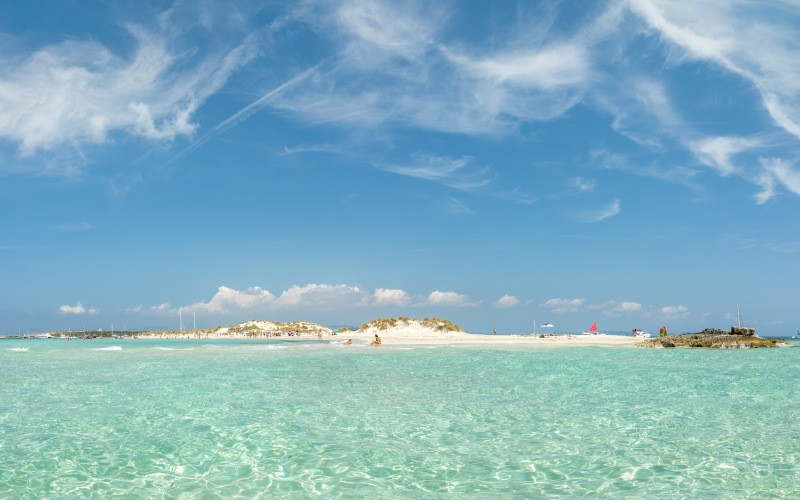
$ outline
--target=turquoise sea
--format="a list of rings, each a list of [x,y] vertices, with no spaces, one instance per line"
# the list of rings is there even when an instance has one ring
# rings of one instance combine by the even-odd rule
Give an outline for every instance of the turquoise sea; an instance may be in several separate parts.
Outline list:
[[[534,497],[558,495],[655,498],[800,497],[800,348],[713,350],[597,348],[523,349],[442,347],[408,348],[345,346],[316,341],[100,340],[1,340],[0,351],[0,498],[138,497],[379,497]]]

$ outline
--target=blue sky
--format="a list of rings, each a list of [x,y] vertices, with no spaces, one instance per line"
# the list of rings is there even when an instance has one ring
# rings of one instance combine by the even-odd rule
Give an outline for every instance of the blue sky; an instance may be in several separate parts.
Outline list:
[[[0,332],[87,328],[178,328],[178,310],[204,328],[250,319],[307,320],[329,325],[354,325],[384,315],[443,316],[474,332],[529,332],[534,323],[554,322],[557,331],[579,331],[597,320],[602,331],[657,330],[664,323],[674,332],[732,325],[740,303],[745,322],[767,336],[791,334],[800,322],[800,210],[800,7],[794,2],[628,0],[600,2],[274,2],[3,2],[0,18]]]

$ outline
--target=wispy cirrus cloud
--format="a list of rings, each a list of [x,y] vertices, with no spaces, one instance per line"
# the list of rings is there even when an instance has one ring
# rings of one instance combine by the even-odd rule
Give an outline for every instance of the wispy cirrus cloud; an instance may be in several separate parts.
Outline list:
[[[581,298],[570,299],[552,298],[539,305],[551,310],[554,314],[561,314],[578,312],[586,300]]]
[[[83,146],[108,142],[111,134],[118,133],[153,141],[169,141],[176,137],[191,135],[198,125],[192,120],[198,108],[224,85],[231,74],[258,54],[258,36],[246,37],[243,41],[206,47],[205,55],[189,58],[184,50],[188,29],[183,16],[194,8],[187,7],[180,16],[170,12],[161,16],[161,24],[147,27],[130,23],[120,27],[132,41],[132,45],[121,49],[104,45],[98,41],[74,39],[41,47],[12,61],[15,71],[0,75],[0,137],[18,145],[18,152],[23,158],[55,151],[75,151],[68,157],[81,159]],[[76,166],[70,164],[52,168],[70,171]],[[5,58],[0,64],[12,64]]]
[[[755,138],[724,136],[716,136],[702,139],[692,142],[689,146],[702,163],[713,168],[723,176],[739,173],[739,169],[734,165],[733,160],[736,155],[742,152],[760,147],[764,141]]]
[[[587,179],[580,177],[573,177],[568,180],[568,185],[577,189],[582,192],[586,192],[593,191],[596,185],[596,181],[592,179]]]
[[[510,42],[506,47],[488,53],[485,45],[470,46],[463,40],[449,38],[447,27],[453,15],[443,4],[435,6],[421,2],[391,2],[379,1],[366,4],[360,2],[320,3],[305,14],[304,21],[336,46],[335,55],[320,68],[317,76],[281,95],[274,106],[320,123],[339,122],[362,127],[373,127],[381,124],[407,126],[429,130],[467,134],[497,135],[514,130],[521,121],[550,119],[559,116],[579,102],[584,88],[591,76],[591,62],[583,40],[565,39],[553,44],[531,39]]]
[[[58,230],[66,232],[73,232],[86,231],[92,228],[91,224],[85,221],[73,221],[71,222],[66,222],[62,224],[58,225]]]
[[[486,186],[492,182],[489,167],[474,166],[474,159],[469,157],[453,158],[435,155],[416,155],[411,163],[404,165],[375,165],[380,169],[398,174],[436,182],[457,189],[467,191],[472,190]]]
[[[719,1],[685,4],[659,0],[629,0],[630,9],[638,15],[665,40],[683,49],[687,58],[711,62],[751,82],[761,94],[764,105],[776,124],[800,139],[800,126],[797,121],[800,108],[800,66],[797,62],[800,49],[797,44],[797,24],[800,19],[800,13],[790,7],[794,3],[777,1],[770,4],[753,4]]]
[[[749,83],[759,94],[764,111],[770,116],[774,127],[800,140],[800,62],[800,47],[797,43],[800,14],[793,2],[757,3],[714,1],[688,4],[657,0],[628,0],[629,9],[644,21],[650,30],[679,51],[677,59],[708,62]],[[735,155],[765,148],[765,144],[758,138],[715,135],[694,131],[700,138],[693,138],[684,133],[677,134],[685,146],[696,154],[701,163],[711,166],[723,176],[735,174],[763,188],[755,197],[757,203],[763,203],[776,195],[778,187],[782,187],[797,195],[796,185],[792,181],[799,173],[792,165],[778,173],[767,167],[759,171],[737,165],[732,160]],[[795,162],[797,158],[775,158],[784,165]],[[751,156],[747,163],[755,163]]]
[[[753,237],[746,236],[739,234],[733,234],[721,238],[716,241],[716,244],[727,249],[746,250],[767,250],[771,252],[786,254],[790,254],[800,252],[800,242],[792,241],[777,242],[771,241],[761,241]]]
[[[615,199],[611,204],[603,208],[593,211],[584,213],[580,217],[584,222],[593,223],[599,222],[617,215],[621,212],[621,203],[619,199]]]
[[[450,215],[469,215],[475,213],[465,203],[455,198],[451,197],[440,202],[440,205],[444,211],[446,213]]]

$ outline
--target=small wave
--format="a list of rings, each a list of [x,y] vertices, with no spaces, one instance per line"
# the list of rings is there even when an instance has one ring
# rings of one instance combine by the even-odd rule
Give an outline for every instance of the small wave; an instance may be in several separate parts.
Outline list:
[[[288,346],[276,345],[268,345],[266,346],[259,346],[254,348],[254,350],[271,350],[286,349],[287,347]]]
[[[19,352],[28,352],[30,348],[26,347],[14,347],[9,349],[10,351]]]
[[[92,350],[101,351],[121,351],[123,347],[119,346],[109,346],[107,347],[95,348]]]

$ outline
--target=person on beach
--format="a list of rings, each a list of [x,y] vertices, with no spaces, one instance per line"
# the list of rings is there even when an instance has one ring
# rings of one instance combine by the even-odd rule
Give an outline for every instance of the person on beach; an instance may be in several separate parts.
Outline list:
[[[636,336],[637,330],[638,329],[634,328],[632,330],[632,336]]]
[[[666,337],[668,332],[666,326],[662,326],[660,330],[660,337]]]
[[[494,330],[493,328],[493,334],[496,335],[497,333],[496,327]]]
[[[375,333],[375,338],[371,341],[370,341],[369,345],[381,346],[381,340],[377,333],[376,335]]]
[[[342,342],[342,345],[348,345],[352,344],[352,339],[348,339],[347,341]]]

